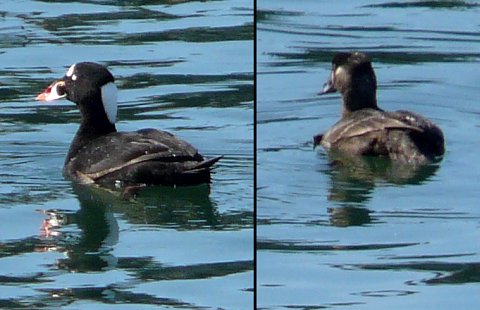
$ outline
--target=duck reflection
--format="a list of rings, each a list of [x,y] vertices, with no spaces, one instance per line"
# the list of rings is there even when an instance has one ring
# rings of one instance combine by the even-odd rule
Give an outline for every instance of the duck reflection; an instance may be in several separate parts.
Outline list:
[[[389,160],[388,158],[361,156],[350,156],[333,152],[329,152],[328,157],[329,164],[326,169],[322,169],[324,173],[330,177],[330,184],[328,200],[339,203],[342,207],[336,207],[329,209],[331,224],[340,227],[364,225],[372,222],[371,211],[366,208],[366,205],[371,198],[374,190],[376,186],[385,184],[402,185],[418,185],[426,182],[433,177],[439,168],[438,164],[419,165],[403,164]]]
[[[107,199],[101,195],[95,189],[79,185],[74,185],[73,188],[80,203],[80,209],[74,213],[62,210],[49,210],[45,212],[48,216],[42,227],[43,232],[45,237],[50,238],[50,245],[47,250],[66,253],[66,258],[58,260],[57,264],[58,268],[76,272],[97,271],[109,269],[115,267],[116,263],[115,257],[110,254],[111,249],[118,241],[119,230],[117,221],[114,216]],[[72,224],[75,224],[81,232],[69,230],[67,227]]]
[[[45,293],[37,296],[34,305],[49,305],[51,309],[69,305],[79,300],[93,300],[100,303],[110,304],[113,300],[133,304],[149,304],[172,308],[195,308],[195,305],[183,300],[159,297],[154,294],[147,294],[128,289],[146,281],[199,280],[252,271],[254,267],[254,260],[237,260],[214,262],[210,261],[184,265],[166,264],[150,256],[139,256],[137,252],[132,256],[122,256],[114,255],[113,249],[121,237],[117,217],[130,224],[139,223],[158,226],[165,229],[188,230],[208,229],[212,230],[252,228],[253,222],[252,211],[219,214],[209,197],[209,185],[176,188],[154,187],[142,189],[139,198],[127,200],[123,198],[122,193],[108,191],[101,188],[74,184],[73,189],[80,204],[80,209],[76,212],[65,210],[50,210],[42,212],[48,216],[42,228],[43,236],[37,236],[0,243],[0,257],[9,257],[36,252],[55,252],[64,254],[64,257],[49,265],[49,271],[7,276],[0,274],[0,283],[37,285],[37,290]],[[113,269],[128,273],[132,279],[126,279],[123,286],[95,284],[78,287],[63,287],[65,281],[56,282],[58,277],[65,273],[76,272],[82,273],[101,272]],[[23,299],[16,299],[8,301],[25,307]],[[39,287],[42,283],[48,283],[47,287]]]
[[[330,216],[330,224],[334,226],[341,227],[355,226],[359,226],[370,223],[372,219],[370,215],[371,211],[365,208],[359,207],[348,206],[339,207],[329,208],[328,212]]]
[[[169,228],[186,229],[193,229],[206,226],[210,227],[220,225],[221,221],[218,213],[209,199],[209,189],[207,185],[201,186],[174,188],[157,187],[145,188],[142,192],[141,199],[129,200],[122,199],[119,193],[84,185],[74,184],[73,189],[80,203],[80,209],[75,213],[58,210],[49,210],[44,213],[49,217],[44,223],[42,230],[45,237],[50,239],[50,244],[46,250],[52,250],[66,253],[66,258],[58,260],[58,268],[79,272],[107,270],[117,267],[118,259],[110,253],[119,240],[119,227],[114,213],[121,213],[130,224],[154,224]],[[80,231],[67,231],[66,226],[74,223]]]

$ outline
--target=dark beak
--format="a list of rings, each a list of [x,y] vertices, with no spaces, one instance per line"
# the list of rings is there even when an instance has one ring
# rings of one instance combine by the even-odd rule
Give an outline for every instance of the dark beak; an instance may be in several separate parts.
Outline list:
[[[333,78],[333,70],[329,77],[327,81],[324,85],[322,90],[318,93],[318,95],[322,95],[324,94],[336,92],[337,90],[334,85]]]

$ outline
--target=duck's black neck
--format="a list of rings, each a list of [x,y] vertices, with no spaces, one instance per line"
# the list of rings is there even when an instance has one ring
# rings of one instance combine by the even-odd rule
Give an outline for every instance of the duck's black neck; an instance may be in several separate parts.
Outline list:
[[[75,157],[78,151],[87,144],[91,141],[97,138],[108,134],[117,131],[115,125],[109,122],[107,118],[97,117],[99,118],[89,118],[82,115],[82,121],[80,126],[71,144],[68,154],[66,158],[65,163],[69,162],[71,158]]]
[[[343,106],[342,117],[348,117],[351,113],[362,109],[369,108],[379,110],[377,103],[376,95],[376,91],[371,89],[349,89],[342,93],[343,102]]]

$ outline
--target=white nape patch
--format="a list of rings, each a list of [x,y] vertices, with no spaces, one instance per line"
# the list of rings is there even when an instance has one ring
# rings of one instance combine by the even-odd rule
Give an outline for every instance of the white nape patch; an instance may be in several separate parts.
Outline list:
[[[101,94],[103,106],[110,123],[115,124],[117,112],[117,89],[116,85],[112,82],[110,82],[101,87]]]
[[[69,77],[71,77],[73,75],[75,68],[76,64],[73,64],[73,66],[72,64],[66,73],[66,76]]]

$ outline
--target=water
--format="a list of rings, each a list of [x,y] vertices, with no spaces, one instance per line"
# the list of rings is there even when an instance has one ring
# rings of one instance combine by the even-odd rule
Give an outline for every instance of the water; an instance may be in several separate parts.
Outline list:
[[[0,307],[55,308],[108,308],[113,304],[132,309],[165,307],[174,308],[250,309],[253,300],[253,2],[239,0],[198,2],[194,1],[39,1],[3,1],[0,5],[0,212]],[[224,155],[215,170],[211,187],[199,186],[175,189],[160,187],[145,189],[136,199],[124,200],[116,193],[75,185],[65,180],[61,174],[64,158],[78,126],[78,112],[71,102],[37,103],[33,98],[55,79],[61,77],[72,63],[85,60],[103,63],[114,73],[119,89],[118,130],[129,131],[150,127],[169,131],[194,144],[205,157]]]
[[[304,1],[260,0],[257,4],[257,149],[257,229],[258,307],[265,309],[319,309],[328,308],[373,309],[474,309],[479,303],[480,231],[478,141],[480,120],[478,64],[480,60],[479,3],[475,1],[408,1],[391,2],[384,0],[332,1]],[[384,163],[358,162],[353,169],[332,166],[323,150],[313,151],[312,137],[333,125],[340,116],[340,95],[316,96],[329,74],[333,52],[359,50],[371,54],[379,83],[378,102],[386,110],[406,109],[425,115],[441,127],[446,137],[446,153],[442,162],[417,171],[394,171]]]

